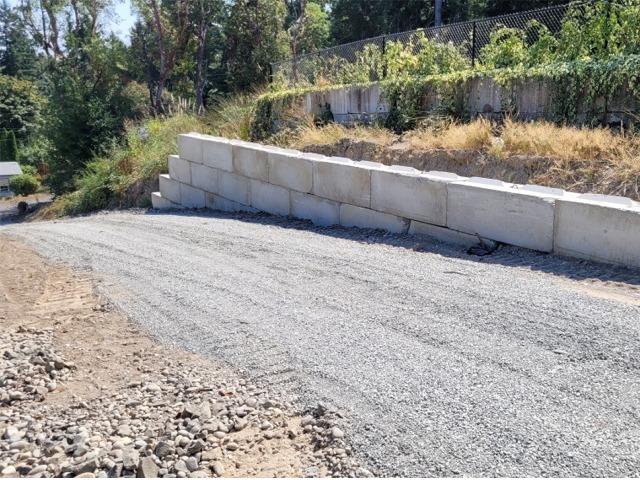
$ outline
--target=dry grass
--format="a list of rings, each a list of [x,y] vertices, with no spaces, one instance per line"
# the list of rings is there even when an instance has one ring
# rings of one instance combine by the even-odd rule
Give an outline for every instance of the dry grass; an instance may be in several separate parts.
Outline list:
[[[634,165],[638,165],[640,158],[640,142],[638,138],[625,136],[612,133],[610,129],[601,128],[585,129],[587,128],[560,127],[547,122],[523,123],[507,120],[504,125],[501,136],[503,143],[503,154],[540,156],[568,160],[599,160],[606,159],[616,162],[620,161]]]
[[[374,143],[383,146],[389,146],[397,140],[397,136],[387,129],[377,126],[359,126],[349,127],[336,123],[332,123],[322,126],[316,126],[310,118],[305,123],[305,124],[296,130],[290,142],[292,148],[302,149],[307,146],[312,145],[334,145],[346,138]]]
[[[477,150],[488,149],[493,145],[492,126],[490,122],[482,119],[467,124],[463,124],[451,121],[447,121],[437,124],[424,126],[405,134],[403,138],[411,147],[422,150],[427,149]]]

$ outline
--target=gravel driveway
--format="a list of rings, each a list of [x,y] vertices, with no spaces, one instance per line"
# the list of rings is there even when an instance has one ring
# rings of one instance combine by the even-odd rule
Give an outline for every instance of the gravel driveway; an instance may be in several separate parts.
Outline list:
[[[343,228],[316,228],[301,222],[266,216],[201,213],[146,214],[134,212],[97,215],[78,219],[0,227],[0,232],[22,237],[48,257],[93,271],[111,300],[160,340],[181,345],[224,361],[258,382],[297,398],[302,408],[324,402],[344,412],[349,442],[379,474],[423,476],[635,476],[640,474],[640,305],[638,298],[639,272],[507,248],[490,257],[471,257],[458,248],[414,237]]]

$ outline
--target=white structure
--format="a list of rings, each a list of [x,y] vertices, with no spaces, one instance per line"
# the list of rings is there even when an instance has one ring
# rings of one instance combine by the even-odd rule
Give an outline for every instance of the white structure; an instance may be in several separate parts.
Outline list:
[[[377,228],[396,233],[425,234],[444,241],[468,245],[477,242],[477,235],[487,239],[548,253],[553,252],[571,256],[640,267],[640,203],[621,197],[582,195],[545,187],[513,184],[482,178],[467,178],[444,172],[421,172],[411,168],[350,160],[195,134],[179,135],[178,145],[179,155],[169,157],[169,175],[160,175],[160,192],[152,193],[153,208],[211,208],[226,211],[267,212],[278,215],[308,219],[317,225],[326,226],[337,224],[348,227]]]
[[[0,197],[6,197],[14,195],[10,190],[9,185],[9,181],[15,176],[20,175],[23,173],[20,166],[17,162],[0,162]]]

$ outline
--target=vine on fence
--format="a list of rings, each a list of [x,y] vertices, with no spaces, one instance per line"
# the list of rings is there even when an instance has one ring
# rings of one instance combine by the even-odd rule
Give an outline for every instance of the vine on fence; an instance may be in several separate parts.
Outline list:
[[[626,89],[636,100],[640,99],[640,0],[598,0],[589,9],[569,8],[557,35],[553,35],[546,26],[537,21],[530,21],[523,30],[499,26],[490,33],[487,45],[480,51],[478,64],[474,70],[463,52],[464,46],[436,42],[419,35],[411,43],[388,42],[385,49],[370,44],[357,54],[355,64],[344,60],[328,59],[315,71],[318,76],[293,88],[283,80],[272,85],[273,92],[260,98],[256,110],[256,135],[266,135],[278,128],[278,117],[283,105],[302,98],[304,94],[347,85],[370,85],[371,79],[380,81],[389,110],[384,125],[397,131],[411,129],[436,103],[438,113],[461,118],[468,116],[468,98],[470,81],[477,78],[491,78],[511,92],[516,84],[545,78],[551,84],[552,118],[558,122],[576,122],[579,108],[587,112],[589,118],[599,119],[606,105],[618,93]],[[508,103],[513,99],[505,98],[503,102]]]

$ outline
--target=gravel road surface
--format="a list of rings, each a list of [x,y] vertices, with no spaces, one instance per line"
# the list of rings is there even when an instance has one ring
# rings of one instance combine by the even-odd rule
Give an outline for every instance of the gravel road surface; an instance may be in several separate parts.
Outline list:
[[[468,257],[462,249],[421,238],[344,228],[318,228],[297,221],[252,215],[124,212],[68,220],[1,227],[0,232],[21,237],[46,256],[93,272],[111,301],[160,340],[202,352],[245,372],[255,381],[297,399],[300,406],[310,408],[322,401],[344,412],[349,443],[378,474],[422,476],[640,476],[640,275],[637,271],[545,255],[508,247],[489,257]]]

